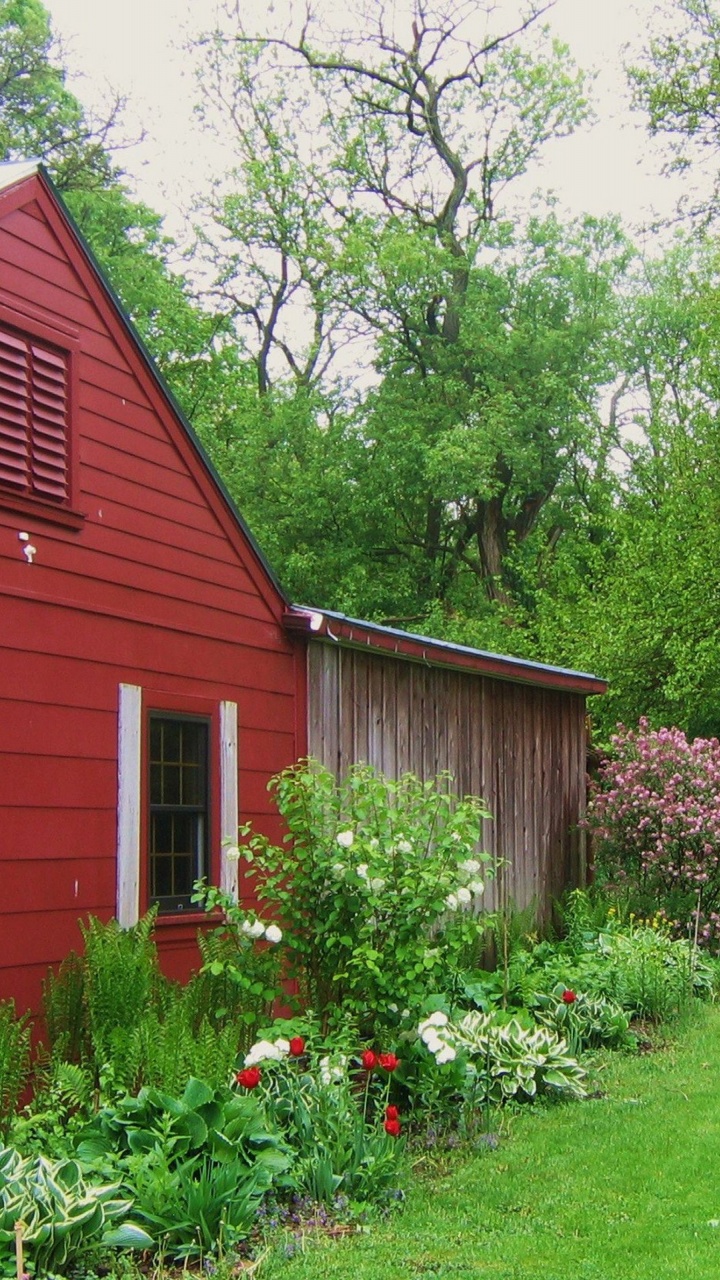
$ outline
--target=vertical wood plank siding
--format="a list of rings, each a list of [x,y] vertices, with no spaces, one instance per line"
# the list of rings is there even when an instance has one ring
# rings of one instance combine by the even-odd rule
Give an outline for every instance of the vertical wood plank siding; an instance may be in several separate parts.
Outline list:
[[[394,777],[411,770],[426,780],[445,769],[453,775],[458,793],[482,795],[494,818],[485,824],[484,847],[504,863],[484,902],[489,908],[511,902],[522,908],[536,902],[541,919],[548,920],[553,900],[567,888],[585,881],[585,842],[578,827],[585,805],[585,700],[582,695],[539,688],[418,663],[313,640],[309,646],[309,753],[339,775],[355,762],[366,762]]]

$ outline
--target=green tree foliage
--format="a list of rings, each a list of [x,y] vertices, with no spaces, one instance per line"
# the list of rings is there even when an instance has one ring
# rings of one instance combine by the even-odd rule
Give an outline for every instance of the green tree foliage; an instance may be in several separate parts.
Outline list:
[[[206,38],[205,116],[231,120],[238,167],[217,189],[210,252],[216,268],[216,290],[254,372],[255,409],[214,454],[224,472],[243,474],[243,506],[297,598],[486,639],[531,606],[538,563],[552,551],[566,524],[565,512],[606,451],[595,401],[597,387],[614,376],[614,287],[630,253],[617,225],[587,220],[565,229],[547,209],[515,229],[499,216],[505,189],[535,163],[546,141],[571,131],[587,114],[583,80],[564,50],[539,29],[537,6],[500,31],[493,7],[416,4],[405,25],[381,5],[342,33],[320,35],[315,17],[279,38],[259,39],[233,21]]]
[[[717,160],[720,143],[720,8],[715,0],[674,0],[670,6],[658,7],[652,24],[653,34],[640,60],[628,70],[635,106],[646,115],[650,134],[664,144],[667,158],[663,168],[664,173],[680,172],[686,175],[686,192],[680,202],[680,211],[705,223],[714,217],[720,188],[720,165]],[[699,188],[692,182],[701,175],[710,180],[710,191]]]
[[[611,679],[611,692],[597,703],[596,716],[604,732],[620,719],[629,724],[645,713],[655,725],[673,723],[696,734],[720,732],[720,645],[717,632],[717,602],[720,597],[720,557],[717,534],[720,513],[718,411],[720,404],[720,329],[717,322],[720,268],[716,246],[709,242],[696,246],[683,239],[663,259],[646,267],[634,297],[628,299],[625,326],[625,377],[621,386],[618,439],[625,446],[623,488],[600,507],[596,539],[578,557],[576,542],[568,542],[554,564],[546,595],[539,604],[538,628],[542,653],[602,672]],[[621,474],[619,453],[614,464]]]
[[[121,300],[184,407],[201,431],[206,420],[220,419],[239,371],[223,320],[195,306],[185,279],[176,269],[180,256],[176,245],[162,232],[162,218],[131,196],[113,157],[121,145],[122,99],[114,98],[103,119],[92,116],[68,88],[61,50],[52,32],[49,14],[39,0],[0,0],[0,160],[41,159]]]

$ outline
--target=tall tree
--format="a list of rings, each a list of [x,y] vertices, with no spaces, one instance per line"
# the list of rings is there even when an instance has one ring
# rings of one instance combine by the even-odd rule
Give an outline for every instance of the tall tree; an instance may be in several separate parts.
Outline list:
[[[256,371],[258,401],[265,401],[268,452],[287,460],[289,444],[280,420],[297,395],[311,415],[303,437],[326,467],[315,495],[316,528],[326,531],[330,512],[316,518],[329,495],[326,480],[330,440],[336,478],[336,537],[348,550],[338,596],[375,615],[419,620],[431,613],[513,615],[523,598],[520,549],[552,544],[562,526],[549,511],[579,471],[593,465],[600,422],[593,401],[598,384],[612,377],[613,280],[623,269],[629,250],[616,226],[588,222],[564,232],[552,215],[534,217],[523,235],[500,217],[506,190],[534,164],[547,140],[571,131],[587,112],[582,76],[538,23],[544,10],[536,4],[498,30],[496,6],[417,1],[405,19],[379,3],[356,15],[354,28],[323,35],[313,13],[281,37],[264,40],[242,26],[239,5],[228,11],[226,25],[206,39],[205,118],[231,120],[238,163],[229,181],[220,183],[215,204],[217,292]],[[315,543],[317,596],[333,592],[325,549]]]
[[[720,435],[717,430],[720,411],[720,262],[714,242],[682,239],[661,259],[647,264],[626,304],[624,360],[627,372],[620,388],[622,428],[617,438],[625,450],[623,468],[616,458],[615,473],[622,481],[601,513],[601,536],[578,565],[570,553],[577,544],[568,543],[554,565],[546,597],[540,601],[537,623],[542,654],[599,671],[611,679],[610,693],[598,703],[597,718],[604,730],[647,714],[657,723],[676,723],[693,732],[720,732],[720,644],[716,620],[720,589],[720,545],[716,536],[720,514]]]

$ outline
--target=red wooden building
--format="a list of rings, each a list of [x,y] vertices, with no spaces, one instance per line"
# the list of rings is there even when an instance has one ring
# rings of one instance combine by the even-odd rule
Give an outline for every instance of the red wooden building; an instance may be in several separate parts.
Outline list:
[[[581,812],[584,697],[605,687],[590,677],[407,637],[292,609],[47,178],[36,165],[0,165],[0,869],[4,891],[0,908],[0,998],[13,996],[21,1007],[36,1006],[45,969],[79,945],[78,918],[91,912],[129,924],[153,901],[160,905],[158,930],[167,972],[181,974],[193,963],[197,918],[190,902],[191,882],[202,872],[234,889],[238,864],[224,860],[222,840],[235,839],[239,817],[273,833],[277,825],[266,790],[269,777],[308,751],[308,721],[313,727],[312,744],[335,768],[345,760],[326,748],[344,699],[328,700],[323,661],[308,662],[308,646],[377,649],[383,658],[484,674],[499,687],[553,690],[572,699],[563,725],[573,744],[558,755],[553,787],[562,791],[564,808],[551,840],[559,843],[563,879],[582,875],[558,832]],[[473,718],[473,701],[458,696],[432,711],[440,741],[443,717]],[[407,740],[396,702],[389,734]],[[324,682],[308,703],[308,670]],[[532,755],[523,775],[524,794],[532,790]],[[371,711],[382,736],[382,702]]]
[[[157,376],[46,178],[35,165],[0,168],[0,753],[0,855],[4,888],[0,919],[0,995],[13,994],[21,1005],[35,1004],[46,966],[79,944],[77,918],[90,910],[130,922],[155,898],[161,903],[160,930],[169,970],[185,968],[196,934],[189,897],[193,875],[204,868],[231,883],[233,866],[220,867],[222,836],[236,838],[239,794],[244,816],[268,825],[267,778],[305,752],[303,651],[282,626],[286,601],[238,515]]]

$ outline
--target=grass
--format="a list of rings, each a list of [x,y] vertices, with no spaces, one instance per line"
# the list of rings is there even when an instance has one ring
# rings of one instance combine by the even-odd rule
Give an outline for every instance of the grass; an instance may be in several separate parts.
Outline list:
[[[604,1097],[528,1110],[507,1119],[498,1148],[449,1164],[447,1174],[413,1178],[405,1212],[365,1234],[338,1241],[311,1240],[289,1261],[278,1247],[258,1271],[263,1280],[411,1280],[415,1277],[510,1280],[715,1280],[720,1272],[720,1009],[702,1010],[672,1045],[644,1057],[615,1057],[599,1075]]]

